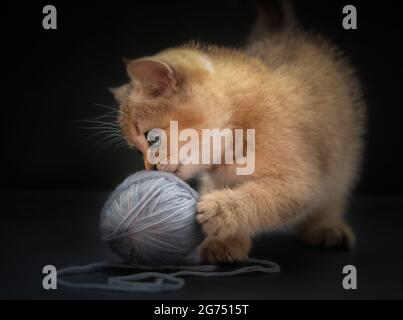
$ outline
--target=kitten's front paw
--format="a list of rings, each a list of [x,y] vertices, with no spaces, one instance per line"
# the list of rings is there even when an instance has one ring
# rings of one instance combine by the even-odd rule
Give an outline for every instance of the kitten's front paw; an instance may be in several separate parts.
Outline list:
[[[230,203],[230,200],[223,195],[222,192],[213,192],[202,197],[197,205],[197,212],[196,219],[201,225],[206,236],[211,236],[221,238],[227,238],[236,235],[239,231],[239,223],[236,211],[235,205]]]
[[[212,237],[207,237],[202,243],[199,247],[198,252],[200,258],[203,262],[211,264],[222,263],[231,263],[237,261],[243,261],[248,259],[248,253],[251,247],[251,240],[247,237],[237,237],[225,239],[219,239]]]

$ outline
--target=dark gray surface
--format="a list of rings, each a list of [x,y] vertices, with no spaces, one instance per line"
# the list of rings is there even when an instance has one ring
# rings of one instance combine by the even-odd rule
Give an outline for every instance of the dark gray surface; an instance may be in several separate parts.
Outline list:
[[[85,193],[54,191],[3,191],[4,203],[1,215],[0,233],[1,251],[0,276],[1,274],[0,298],[88,299],[92,298],[111,299],[388,299],[403,298],[403,235],[402,229],[403,198],[363,198],[354,200],[349,212],[349,217],[357,234],[357,245],[354,251],[325,251],[307,247],[299,243],[293,236],[284,233],[269,235],[257,240],[253,251],[255,257],[271,259],[281,265],[282,273],[274,275],[251,274],[227,278],[186,278],[186,287],[180,291],[155,294],[132,294],[60,288],[56,290],[46,291],[42,288],[42,269],[44,265],[52,264],[59,268],[71,265],[78,265],[114,258],[100,238],[98,232],[99,212],[106,198],[106,193]],[[358,272],[358,290],[345,291],[342,287],[342,267],[347,264],[356,265]],[[90,280],[87,276],[79,280]]]

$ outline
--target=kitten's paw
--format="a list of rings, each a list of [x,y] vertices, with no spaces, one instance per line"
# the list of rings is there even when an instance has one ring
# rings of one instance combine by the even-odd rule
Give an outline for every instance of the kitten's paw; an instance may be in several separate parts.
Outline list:
[[[310,227],[311,226],[305,226],[299,233],[300,237],[302,241],[309,245],[325,248],[350,248],[354,246],[355,241],[355,237],[353,232],[349,226],[345,223],[341,221],[324,223]]]
[[[219,192],[213,192],[202,197],[197,205],[197,212],[196,219],[201,225],[206,236],[211,236],[221,238],[225,238],[233,236],[239,232],[239,223],[234,204],[231,205],[230,200]]]
[[[211,264],[222,263],[231,263],[237,261],[243,261],[248,259],[248,254],[251,247],[251,240],[246,237],[241,237],[226,239],[219,239],[211,237],[207,237],[202,243],[199,247],[198,252],[200,258],[203,262]]]

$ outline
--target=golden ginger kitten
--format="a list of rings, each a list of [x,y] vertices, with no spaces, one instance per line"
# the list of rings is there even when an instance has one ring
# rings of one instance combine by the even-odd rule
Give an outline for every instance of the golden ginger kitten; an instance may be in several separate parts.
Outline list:
[[[247,259],[252,237],[259,233],[290,225],[307,244],[329,247],[353,244],[353,234],[343,217],[349,195],[357,177],[363,146],[362,136],[365,110],[359,84],[350,65],[336,48],[320,37],[299,30],[290,11],[285,10],[283,27],[271,30],[262,13],[244,49],[236,50],[193,43],[165,50],[153,56],[127,61],[127,69],[131,82],[113,91],[120,106],[120,125],[128,143],[146,155],[150,144],[144,135],[155,127],[169,132],[170,120],[178,121],[179,129],[192,128],[199,132],[203,129],[255,129],[255,169],[252,175],[236,175],[236,164],[156,164],[157,169],[172,172],[184,179],[202,175],[201,196],[199,200],[197,219],[207,237],[198,249],[202,260],[211,263]],[[154,169],[145,156],[145,169]]]

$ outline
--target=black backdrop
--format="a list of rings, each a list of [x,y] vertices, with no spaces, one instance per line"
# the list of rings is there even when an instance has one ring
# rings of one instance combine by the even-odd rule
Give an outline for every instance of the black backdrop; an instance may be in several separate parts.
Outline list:
[[[111,189],[130,173],[142,168],[141,159],[134,151],[124,149],[116,150],[93,146],[99,139],[87,138],[89,134],[76,120],[89,118],[107,112],[103,107],[95,106],[94,103],[112,105],[114,100],[105,88],[123,83],[127,79],[120,59],[124,56],[132,58],[154,53],[164,48],[194,39],[230,46],[241,45],[253,22],[255,14],[254,6],[249,1],[183,1],[171,2],[117,1],[112,2],[54,1],[45,2],[35,1],[20,3],[2,3],[2,51],[7,55],[3,60],[3,73],[1,156],[3,176],[0,186],[4,188]],[[349,53],[364,82],[369,108],[369,125],[367,154],[359,192],[366,194],[402,194],[402,166],[401,87],[402,66],[399,45],[401,38],[401,13],[394,2],[344,1],[296,1],[297,12],[304,25],[327,35]],[[58,30],[45,31],[42,27],[42,7],[47,4],[55,5],[58,11]],[[358,30],[343,30],[342,25],[342,7],[353,3],[358,9]]]

